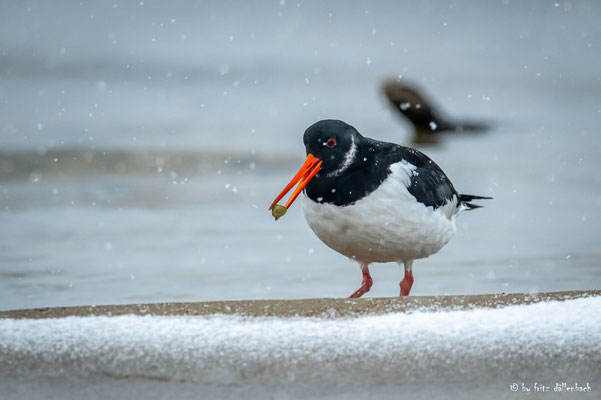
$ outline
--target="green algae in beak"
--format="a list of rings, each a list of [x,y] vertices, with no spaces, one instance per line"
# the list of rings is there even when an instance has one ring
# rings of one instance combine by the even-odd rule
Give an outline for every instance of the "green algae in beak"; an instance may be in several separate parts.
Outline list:
[[[284,206],[277,204],[272,208],[272,215],[275,219],[276,221],[281,217],[286,214],[287,210],[288,209]]]

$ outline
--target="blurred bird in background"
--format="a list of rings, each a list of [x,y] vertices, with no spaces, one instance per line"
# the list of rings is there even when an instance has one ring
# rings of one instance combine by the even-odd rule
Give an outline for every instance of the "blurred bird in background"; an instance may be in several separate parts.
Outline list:
[[[420,145],[437,144],[441,133],[456,132],[465,132],[482,133],[492,128],[488,123],[481,121],[461,119],[454,119],[447,116],[438,109],[423,93],[419,88],[403,79],[388,79],[382,84],[382,89],[392,108],[413,125],[414,129],[414,136],[412,142],[415,145]]]

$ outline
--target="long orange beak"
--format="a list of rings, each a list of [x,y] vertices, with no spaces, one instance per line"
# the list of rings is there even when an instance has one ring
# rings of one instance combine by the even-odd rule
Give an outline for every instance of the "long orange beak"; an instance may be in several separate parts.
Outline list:
[[[322,161],[309,153],[304,163],[294,177],[280,194],[276,198],[269,208],[270,211],[277,203],[284,196],[300,181],[300,182],[292,194],[285,206],[288,209],[309,182],[321,168]]]

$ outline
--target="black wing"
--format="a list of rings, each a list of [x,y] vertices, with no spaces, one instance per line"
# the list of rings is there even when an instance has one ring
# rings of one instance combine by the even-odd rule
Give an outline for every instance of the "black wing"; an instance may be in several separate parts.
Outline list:
[[[434,208],[440,207],[454,199],[458,203],[459,196],[448,177],[437,164],[424,154],[417,150],[398,145],[393,145],[389,156],[391,163],[405,160],[416,167],[410,185],[407,189],[416,199],[417,201]]]

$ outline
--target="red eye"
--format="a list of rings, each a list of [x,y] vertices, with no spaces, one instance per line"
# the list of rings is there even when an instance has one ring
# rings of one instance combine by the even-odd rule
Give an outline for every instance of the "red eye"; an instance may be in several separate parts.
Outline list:
[[[333,138],[329,138],[326,142],[326,146],[331,148],[332,147],[336,146],[336,139],[332,137]]]

